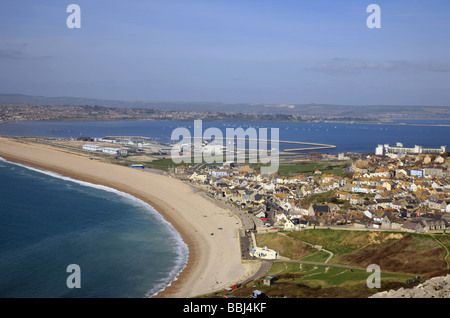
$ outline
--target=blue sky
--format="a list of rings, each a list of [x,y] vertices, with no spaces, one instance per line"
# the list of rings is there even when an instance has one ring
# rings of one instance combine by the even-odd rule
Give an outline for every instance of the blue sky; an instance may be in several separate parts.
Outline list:
[[[2,0],[0,6],[0,93],[17,93],[48,96],[66,96],[129,100],[242,102],[251,103],[284,104],[318,103],[360,105],[423,105],[450,106],[450,0],[413,1],[351,0],[347,1],[255,0],[162,0],[158,1],[54,0]],[[81,9],[81,29],[70,29],[66,27],[67,5],[77,3]],[[367,5],[377,3],[381,9],[381,29],[369,29],[366,24]]]

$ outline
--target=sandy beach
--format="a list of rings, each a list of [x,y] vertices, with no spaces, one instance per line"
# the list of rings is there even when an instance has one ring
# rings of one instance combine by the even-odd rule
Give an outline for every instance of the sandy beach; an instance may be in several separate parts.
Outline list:
[[[8,138],[0,138],[0,156],[8,160],[55,172],[76,179],[106,186],[128,193],[146,202],[156,209],[179,232],[189,248],[189,257],[187,265],[174,282],[162,292],[154,297],[177,298],[189,298],[219,290],[251,277],[259,268],[258,263],[242,264],[240,256],[239,230],[240,226],[239,220],[230,211],[222,209],[195,192],[187,185],[177,179],[140,170],[89,159],[87,155],[36,143]]]

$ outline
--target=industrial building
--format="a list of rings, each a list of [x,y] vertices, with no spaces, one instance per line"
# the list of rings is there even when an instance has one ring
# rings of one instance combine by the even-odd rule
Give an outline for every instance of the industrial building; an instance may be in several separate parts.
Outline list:
[[[84,150],[93,151],[102,152],[110,154],[123,155],[127,155],[128,151],[125,149],[113,148],[103,147],[95,145],[93,145],[85,144],[87,145],[83,145],[82,148]]]

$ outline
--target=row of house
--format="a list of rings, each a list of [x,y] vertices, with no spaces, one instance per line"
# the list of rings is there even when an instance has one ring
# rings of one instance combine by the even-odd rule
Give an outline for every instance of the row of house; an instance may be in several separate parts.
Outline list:
[[[250,167],[244,165],[208,166],[196,171],[184,167],[176,172],[187,174],[190,181],[199,184],[211,195],[249,211],[262,218],[266,218],[268,202],[276,207],[273,216],[274,227],[293,229],[309,226],[348,225],[396,230],[417,231],[441,230],[449,226],[447,216],[438,221],[430,219],[430,215],[450,214],[450,178],[448,174],[449,160],[445,161],[440,167],[427,165],[411,156],[391,159],[374,156],[353,162],[351,167],[352,175],[342,176],[329,173],[315,173],[292,176],[262,175]],[[330,194],[334,199],[322,204],[304,204],[311,195]],[[420,175],[412,171],[423,171]]]

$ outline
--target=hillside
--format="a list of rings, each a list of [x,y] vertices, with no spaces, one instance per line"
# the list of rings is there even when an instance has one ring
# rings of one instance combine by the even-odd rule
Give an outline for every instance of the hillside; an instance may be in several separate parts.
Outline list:
[[[283,260],[274,262],[267,275],[276,276],[277,280],[270,286],[263,285],[262,276],[229,293],[236,297],[248,297],[255,288],[261,290],[269,297],[308,298],[326,297],[331,298],[366,298],[380,292],[400,289],[402,291],[415,286],[433,277],[445,275],[450,273],[447,262],[447,250],[450,246],[450,234],[441,234],[432,236],[395,232],[384,232],[319,229],[301,231],[263,234],[257,234],[257,245],[279,250],[281,256],[289,258],[291,261]],[[367,288],[367,279],[370,275],[366,270],[369,264],[376,264],[380,266],[381,288]],[[220,297],[223,293],[217,293],[208,297]],[[330,252],[333,256],[326,264]],[[316,249],[320,246],[321,250]]]
[[[288,233],[289,238],[302,241],[321,246],[325,249],[333,252],[335,256],[331,261],[331,263],[350,265],[365,269],[369,264],[378,264],[382,271],[401,273],[419,274],[431,277],[445,273],[447,264],[443,259],[447,252],[436,241],[432,236],[425,235],[391,232],[379,232],[357,231],[337,230],[318,229]]]
[[[352,120],[377,119],[385,120],[396,119],[419,118],[432,118],[441,119],[450,118],[450,106],[393,105],[344,105],[322,104],[310,103],[312,104],[262,104],[240,103],[204,102],[180,101],[128,101],[75,97],[56,97],[34,96],[19,94],[0,94],[0,104],[46,105],[80,105],[117,107],[130,108],[139,108],[169,111],[200,111],[257,114],[282,114],[287,115],[300,116],[304,119],[318,117],[335,118]]]

